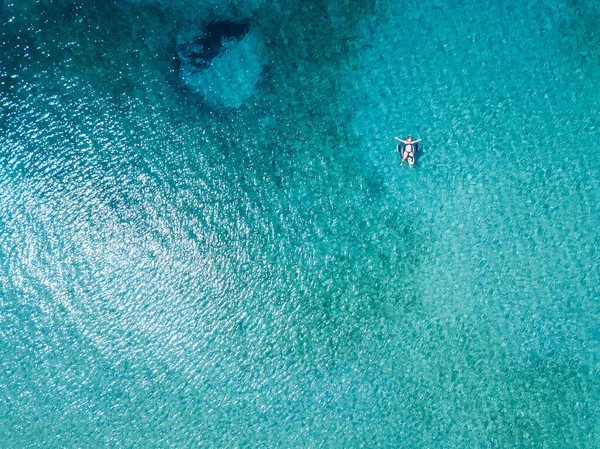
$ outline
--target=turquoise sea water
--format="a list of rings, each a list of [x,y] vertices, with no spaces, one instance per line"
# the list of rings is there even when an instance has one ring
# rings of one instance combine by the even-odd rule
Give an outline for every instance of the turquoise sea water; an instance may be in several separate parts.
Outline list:
[[[600,440],[600,214],[600,3],[575,0],[394,2],[389,0],[240,2],[190,1],[2,1],[0,7],[0,443],[1,448],[263,448],[597,448]],[[250,17],[253,38],[260,41],[261,78],[239,108],[209,104],[181,81],[176,44],[180,32],[208,19]],[[424,139],[415,170],[400,166],[393,137],[411,135]],[[238,102],[239,78],[224,95]]]

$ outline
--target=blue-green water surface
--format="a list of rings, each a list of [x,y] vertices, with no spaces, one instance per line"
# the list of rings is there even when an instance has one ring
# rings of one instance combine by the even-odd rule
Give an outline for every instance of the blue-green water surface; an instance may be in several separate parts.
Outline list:
[[[600,3],[576,0],[395,2],[386,0],[171,1],[3,0],[0,11],[0,448],[597,448],[600,440],[600,145]],[[182,82],[177,43],[179,33],[212,19],[249,19],[263,71],[249,98],[234,96],[245,68],[233,69],[237,80],[224,95],[244,104],[237,108],[209,103]],[[393,137],[411,135],[423,139],[414,170],[400,164]]]

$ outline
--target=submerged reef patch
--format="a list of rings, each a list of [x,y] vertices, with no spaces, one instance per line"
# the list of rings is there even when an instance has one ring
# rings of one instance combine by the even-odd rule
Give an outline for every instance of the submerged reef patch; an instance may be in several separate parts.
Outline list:
[[[178,42],[178,51],[181,59],[186,60],[189,64],[201,69],[208,68],[212,59],[213,59],[225,50],[227,41],[239,41],[249,32],[249,23],[246,21],[243,22],[227,21],[217,21],[209,23],[206,27],[204,34],[200,36],[193,36],[190,43],[185,40]]]
[[[213,106],[221,106],[238,109],[252,94],[259,80],[263,67],[263,47],[261,41],[255,33],[251,32],[249,21],[222,20],[209,22],[198,29],[193,29],[178,36],[177,43],[177,50],[181,68],[181,79],[189,88],[200,95]]]

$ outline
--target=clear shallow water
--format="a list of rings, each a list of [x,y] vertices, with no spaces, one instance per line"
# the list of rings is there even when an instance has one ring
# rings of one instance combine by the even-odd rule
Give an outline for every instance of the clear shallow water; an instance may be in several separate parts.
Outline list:
[[[179,30],[219,8],[187,1],[151,6],[138,2],[99,7],[90,1],[71,6],[12,5],[5,0],[2,12],[0,197],[1,391],[0,436],[4,447],[595,447],[599,432],[598,224],[598,6],[573,3],[500,4],[443,3],[392,5],[386,2],[235,5],[244,14],[254,14],[254,31],[264,40],[269,62],[253,98],[240,110],[221,110],[205,105],[179,83],[174,43]],[[410,133],[425,138],[417,169],[400,168],[392,136]]]

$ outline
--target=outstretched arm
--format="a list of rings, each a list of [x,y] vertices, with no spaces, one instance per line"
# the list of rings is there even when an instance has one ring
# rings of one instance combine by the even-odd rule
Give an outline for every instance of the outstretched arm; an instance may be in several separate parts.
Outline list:
[[[407,143],[406,141],[401,139],[397,137],[395,137],[395,139],[403,143]]]
[[[413,143],[417,143],[421,141],[423,139],[420,139],[412,141]]]

